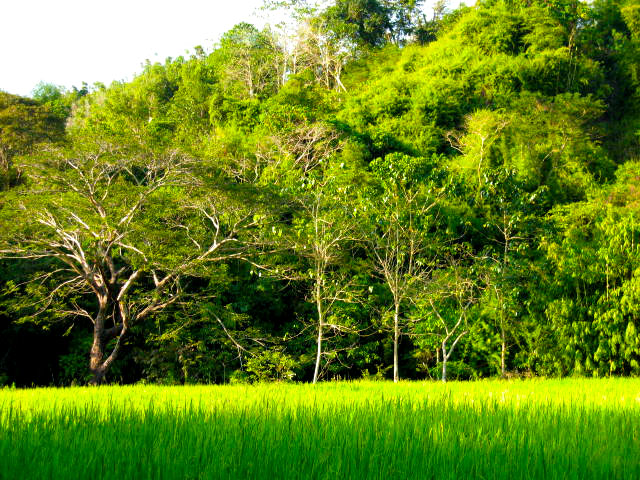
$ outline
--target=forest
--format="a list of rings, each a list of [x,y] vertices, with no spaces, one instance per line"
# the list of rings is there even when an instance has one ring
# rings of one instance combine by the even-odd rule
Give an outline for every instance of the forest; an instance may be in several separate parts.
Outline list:
[[[243,22],[224,34],[215,45],[194,47],[191,54],[147,65],[133,80],[68,89],[41,82],[29,98],[0,91],[0,386],[156,383],[173,384],[283,381],[314,382],[335,379],[475,379],[489,377],[638,376],[640,367],[640,4],[635,0],[479,0],[475,6],[452,9],[441,3],[427,16],[420,0],[334,0],[318,6],[301,0],[265,1],[265,9],[288,12],[288,22],[259,29]]]

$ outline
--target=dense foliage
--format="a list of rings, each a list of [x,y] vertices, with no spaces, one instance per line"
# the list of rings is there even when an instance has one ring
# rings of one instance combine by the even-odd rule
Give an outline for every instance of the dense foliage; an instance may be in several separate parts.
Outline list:
[[[148,65],[134,80],[69,91],[40,84],[31,100],[0,92],[0,383],[55,384],[146,381],[176,383],[369,377],[404,378],[474,378],[499,375],[638,375],[640,371],[640,10],[633,0],[553,1],[488,0],[426,18],[419,1],[338,0],[323,9],[309,8],[308,2],[266,2],[274,8],[286,4],[295,11],[296,28],[257,28],[244,22],[226,33],[210,53],[197,46],[193,55]]]

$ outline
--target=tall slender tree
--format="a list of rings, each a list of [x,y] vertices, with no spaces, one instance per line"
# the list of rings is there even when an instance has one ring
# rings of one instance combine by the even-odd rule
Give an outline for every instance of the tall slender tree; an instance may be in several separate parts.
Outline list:
[[[363,207],[365,218],[363,224],[366,230],[365,238],[372,261],[373,269],[384,281],[391,295],[393,303],[393,381],[399,382],[399,351],[400,341],[408,318],[403,310],[408,307],[419,285],[427,281],[436,267],[438,258],[437,240],[435,230],[439,194],[437,190],[430,191],[426,178],[429,166],[425,159],[409,157],[401,154],[392,154],[373,162],[371,166],[377,181],[377,186],[374,198],[367,198]]]

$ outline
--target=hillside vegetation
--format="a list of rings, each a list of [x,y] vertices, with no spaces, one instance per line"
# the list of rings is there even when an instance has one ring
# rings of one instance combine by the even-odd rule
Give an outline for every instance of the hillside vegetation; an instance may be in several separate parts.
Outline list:
[[[30,99],[0,93],[0,383],[24,385],[119,382],[218,383],[276,379],[306,381],[334,378],[473,378],[497,376],[639,375],[640,363],[640,6],[634,1],[488,0],[452,11],[438,7],[432,19],[424,16],[419,1],[337,0],[316,11],[303,2],[269,2],[273,8],[289,3],[296,27],[257,29],[246,22],[233,28],[209,51],[197,46],[193,55],[147,65],[133,80],[66,91],[43,83]]]

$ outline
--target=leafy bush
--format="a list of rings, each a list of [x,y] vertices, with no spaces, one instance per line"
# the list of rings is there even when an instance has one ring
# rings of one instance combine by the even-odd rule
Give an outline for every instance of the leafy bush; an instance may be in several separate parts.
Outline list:
[[[295,375],[294,370],[298,365],[294,359],[279,350],[267,350],[247,360],[246,369],[250,374],[250,378],[256,381],[291,381]]]

